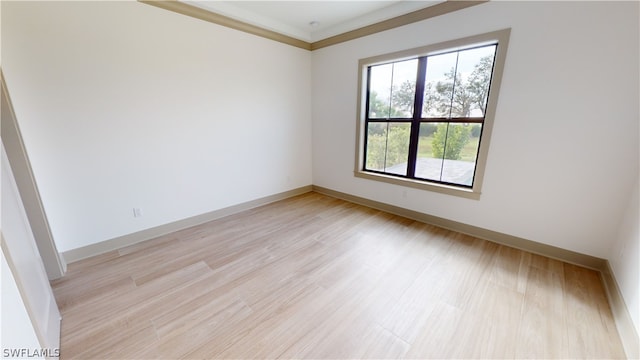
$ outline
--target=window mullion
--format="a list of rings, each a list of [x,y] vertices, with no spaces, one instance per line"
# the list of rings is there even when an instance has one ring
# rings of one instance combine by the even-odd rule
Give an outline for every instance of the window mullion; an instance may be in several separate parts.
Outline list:
[[[370,95],[371,70],[370,65],[367,69],[366,95],[365,106],[365,124],[364,133],[365,131],[364,140],[364,148],[362,170],[366,170],[367,158],[367,153],[366,149],[368,148],[368,135],[367,137],[369,127]]]
[[[416,77],[416,85],[414,103],[412,122],[410,133],[407,176],[411,178],[415,178],[415,172],[417,160],[420,125],[420,121],[422,112],[424,92],[425,86],[424,81],[425,81],[427,58],[425,57],[420,57],[418,64],[418,69]]]

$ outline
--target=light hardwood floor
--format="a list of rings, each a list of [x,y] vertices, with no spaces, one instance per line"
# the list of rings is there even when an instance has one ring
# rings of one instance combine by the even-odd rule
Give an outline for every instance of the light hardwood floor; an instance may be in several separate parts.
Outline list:
[[[315,193],[308,193],[72,264],[66,276],[52,283],[63,316],[61,358],[141,358],[244,358],[624,358],[624,353],[601,282],[597,272],[360,206]]]

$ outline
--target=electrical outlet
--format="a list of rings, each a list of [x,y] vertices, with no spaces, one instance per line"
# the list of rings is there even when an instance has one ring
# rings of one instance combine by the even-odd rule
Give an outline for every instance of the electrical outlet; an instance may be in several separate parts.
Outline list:
[[[137,218],[138,217],[142,217],[143,215],[141,208],[133,208],[133,216]]]

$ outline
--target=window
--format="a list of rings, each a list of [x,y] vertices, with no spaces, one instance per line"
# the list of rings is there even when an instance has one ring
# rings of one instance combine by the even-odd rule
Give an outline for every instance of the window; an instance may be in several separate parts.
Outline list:
[[[479,194],[496,104],[509,33],[508,29],[406,51],[360,60],[359,88],[358,149],[356,176],[477,198]]]

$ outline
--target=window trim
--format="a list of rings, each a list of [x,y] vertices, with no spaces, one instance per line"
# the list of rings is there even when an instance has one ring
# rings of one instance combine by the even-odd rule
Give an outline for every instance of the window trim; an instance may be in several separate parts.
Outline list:
[[[358,78],[355,167],[354,173],[356,177],[452,195],[460,196],[476,200],[480,198],[490,141],[495,116],[511,28],[491,32],[438,43],[421,47],[360,59],[358,65]],[[498,42],[495,58],[490,92],[486,107],[481,140],[476,161],[476,168],[472,187],[457,186],[416,179],[400,177],[364,170],[364,166],[366,126],[367,77],[367,67],[374,65],[405,60],[422,56],[427,56],[464,49],[470,46],[476,46]]]

